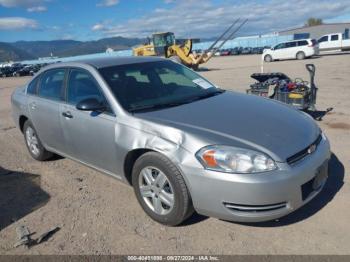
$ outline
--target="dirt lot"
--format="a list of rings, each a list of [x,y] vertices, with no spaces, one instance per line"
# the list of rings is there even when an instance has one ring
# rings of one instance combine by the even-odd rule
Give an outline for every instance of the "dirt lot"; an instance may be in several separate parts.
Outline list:
[[[232,223],[196,215],[185,224],[176,228],[170,228],[159,225],[148,218],[138,204],[131,188],[110,177],[101,174],[67,159],[57,159],[42,163],[34,161],[26,150],[21,133],[15,128],[11,118],[10,103],[10,95],[15,86],[25,83],[30,78],[12,78],[0,79],[0,254],[203,254],[350,254],[350,211],[349,207],[350,191],[349,183],[350,157],[350,54],[330,55],[304,61],[290,61],[276,62],[265,65],[265,71],[281,71],[293,77],[309,78],[303,64],[313,62],[317,67],[316,81],[319,88],[318,110],[325,110],[328,106],[335,109],[319,123],[330,139],[333,152],[330,177],[324,191],[309,204],[292,214],[279,220],[267,223],[248,225]],[[223,88],[244,92],[251,82],[250,73],[260,72],[260,57],[255,56],[213,58],[206,66],[208,70],[200,73]],[[28,226],[35,239],[43,232],[58,225],[61,229],[45,242],[27,249],[12,247],[16,241],[16,227],[22,224]]]

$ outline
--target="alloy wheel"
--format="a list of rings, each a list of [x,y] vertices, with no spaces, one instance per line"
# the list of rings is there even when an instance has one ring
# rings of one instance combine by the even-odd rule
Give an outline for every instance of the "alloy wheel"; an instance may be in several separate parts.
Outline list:
[[[162,171],[157,168],[148,166],[142,169],[139,175],[139,189],[142,197],[145,202],[150,209],[155,213],[159,215],[165,215],[170,213],[174,206],[175,201],[175,197],[173,188],[170,182],[166,176]]]
[[[31,152],[32,153],[37,156],[38,155],[40,154],[39,143],[38,139],[34,130],[30,127],[29,126],[26,130],[26,140],[28,147]]]

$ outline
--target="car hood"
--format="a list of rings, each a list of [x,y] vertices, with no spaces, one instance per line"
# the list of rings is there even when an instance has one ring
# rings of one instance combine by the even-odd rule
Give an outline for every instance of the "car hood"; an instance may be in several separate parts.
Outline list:
[[[135,114],[136,117],[146,120],[163,124],[174,127],[199,138],[207,143],[216,144],[222,144],[248,148],[258,150],[267,153],[277,161],[285,161],[289,157],[306,148],[316,140],[320,131],[314,120],[305,114],[279,102],[269,99],[227,91],[219,95],[191,103],[156,111]]]

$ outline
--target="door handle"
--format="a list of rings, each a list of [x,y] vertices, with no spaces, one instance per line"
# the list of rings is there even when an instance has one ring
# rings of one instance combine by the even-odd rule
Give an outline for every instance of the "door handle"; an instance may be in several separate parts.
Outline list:
[[[68,111],[64,112],[62,112],[62,115],[67,118],[73,118],[73,115]]]

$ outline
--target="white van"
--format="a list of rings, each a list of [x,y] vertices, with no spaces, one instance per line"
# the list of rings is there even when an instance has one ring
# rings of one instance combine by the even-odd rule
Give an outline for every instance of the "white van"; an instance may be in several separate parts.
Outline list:
[[[297,59],[299,60],[316,55],[319,53],[317,40],[313,39],[303,39],[301,40],[295,40],[278,44],[270,49],[265,49],[262,55],[263,60],[266,62],[271,62],[275,60],[290,59]]]

